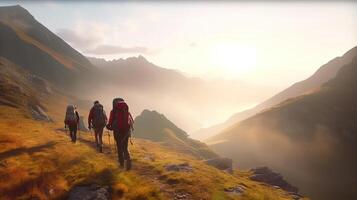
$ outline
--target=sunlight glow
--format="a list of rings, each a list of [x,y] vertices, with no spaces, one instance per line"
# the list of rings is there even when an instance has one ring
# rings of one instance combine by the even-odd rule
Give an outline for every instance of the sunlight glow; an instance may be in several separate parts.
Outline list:
[[[250,46],[241,45],[232,43],[220,44],[214,45],[211,49],[210,55],[211,63],[219,68],[223,69],[227,72],[226,76],[232,78],[236,77],[236,76],[251,70],[256,67],[257,63],[257,53],[255,48]]]

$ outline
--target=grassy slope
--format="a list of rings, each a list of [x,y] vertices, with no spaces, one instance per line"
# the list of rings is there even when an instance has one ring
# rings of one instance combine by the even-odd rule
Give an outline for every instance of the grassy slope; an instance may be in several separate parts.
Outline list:
[[[283,191],[258,183],[248,180],[248,173],[237,172],[233,175],[227,174],[208,166],[188,155],[178,153],[157,143],[136,139],[130,148],[134,159],[134,169],[128,173],[118,168],[113,152],[115,150],[108,148],[108,136],[105,137],[105,154],[97,154],[92,143],[93,139],[90,134],[81,133],[79,142],[74,145],[70,143],[67,134],[61,130],[62,124],[62,116],[59,108],[64,108],[65,98],[53,97],[58,104],[45,104],[55,122],[49,123],[35,121],[30,118],[29,114],[18,109],[0,105],[0,141],[1,145],[0,156],[0,199],[27,198],[31,196],[35,196],[41,199],[56,198],[65,198],[72,186],[79,184],[96,183],[111,186],[113,199],[167,199],[179,192],[189,193],[193,199],[232,199],[223,192],[224,187],[242,184],[247,186],[247,191],[240,197],[234,197],[238,199],[289,199]],[[166,164],[178,163],[189,162],[193,167],[193,173],[173,172],[168,172],[164,169]],[[167,184],[171,181],[178,182],[174,185]],[[111,144],[114,141],[111,136]],[[11,115],[4,114],[11,113]]]
[[[167,146],[175,149],[176,151],[183,152],[190,154],[202,159],[208,159],[218,157],[213,151],[209,149],[207,145],[197,140],[191,139],[186,132],[179,128],[172,122],[163,115],[155,111],[144,110],[140,115],[135,118],[135,130],[133,133],[134,137],[146,139],[157,142],[161,142],[163,144]]]

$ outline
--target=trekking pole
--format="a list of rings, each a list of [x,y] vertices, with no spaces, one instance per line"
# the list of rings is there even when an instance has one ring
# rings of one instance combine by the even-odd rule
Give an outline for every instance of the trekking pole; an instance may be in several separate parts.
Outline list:
[[[67,125],[65,125],[65,132],[68,137],[68,132]]]
[[[110,137],[110,133],[108,129],[107,131],[109,144],[109,148],[111,149]]]
[[[118,153],[117,144],[116,145],[117,140],[114,145],[114,141],[113,143],[116,155]],[[113,130],[113,136],[115,134]],[[115,137],[114,136],[114,138],[115,138]]]
[[[133,145],[132,138],[132,133],[134,130],[133,126],[132,128],[131,126],[131,130],[129,134],[129,137],[131,145]]]

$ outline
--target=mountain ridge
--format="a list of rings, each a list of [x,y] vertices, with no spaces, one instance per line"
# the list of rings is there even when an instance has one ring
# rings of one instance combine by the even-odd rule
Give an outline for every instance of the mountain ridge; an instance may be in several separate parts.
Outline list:
[[[89,74],[94,68],[88,60],[78,52],[40,23],[25,9],[20,6],[9,6],[5,7],[0,7],[1,12],[0,13],[0,56],[4,57],[18,65],[32,72],[37,75],[62,87],[67,88],[78,79],[80,74]]]
[[[211,136],[220,132],[234,124],[238,122],[248,118],[273,106],[277,105],[290,98],[293,98],[313,91],[329,80],[335,77],[339,69],[346,64],[352,61],[352,58],[357,55],[357,47],[353,47],[341,56],[335,58],[329,61],[323,65],[310,76],[306,79],[295,83],[282,91],[266,100],[254,107],[237,113],[233,115],[224,122],[198,131],[193,134],[202,139],[207,139]],[[197,136],[199,135],[208,135],[205,138]]]

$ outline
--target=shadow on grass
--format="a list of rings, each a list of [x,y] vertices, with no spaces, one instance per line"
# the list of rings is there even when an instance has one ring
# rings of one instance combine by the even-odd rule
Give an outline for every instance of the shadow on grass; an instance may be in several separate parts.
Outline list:
[[[110,145],[107,143],[103,141],[103,153],[106,154],[111,154],[116,155],[116,144],[113,137],[113,139],[111,141]],[[82,138],[78,137],[77,140],[93,149],[97,150],[97,147],[95,141],[94,137],[93,140],[89,140]],[[104,138],[103,139],[104,141]]]
[[[28,147],[22,147],[10,150],[0,153],[0,160],[8,158],[14,156],[16,156],[27,153],[27,154],[31,154],[42,151],[46,149],[48,149],[53,148],[56,143],[57,142],[49,142],[44,144],[32,147],[26,148]]]
[[[0,139],[0,144],[10,143],[14,142],[13,141],[6,139],[2,139],[1,141]]]

